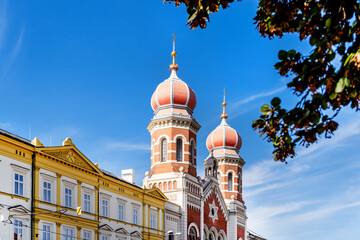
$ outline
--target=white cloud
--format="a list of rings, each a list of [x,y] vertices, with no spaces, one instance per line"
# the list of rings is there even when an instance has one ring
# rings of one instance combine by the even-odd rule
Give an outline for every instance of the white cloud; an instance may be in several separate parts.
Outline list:
[[[334,203],[336,204],[326,206],[322,206],[316,210],[312,210],[305,213],[296,215],[297,216],[292,216],[295,222],[304,222],[317,220],[322,219],[324,219],[337,212],[345,209],[357,207],[360,207],[360,201],[353,202],[345,204],[341,201],[332,201],[337,203]]]
[[[257,100],[257,99],[273,95],[280,92],[284,91],[286,89],[285,85],[284,87],[282,87],[266,92],[259,93],[239,101],[232,103],[231,108],[236,108],[240,106],[241,105]]]

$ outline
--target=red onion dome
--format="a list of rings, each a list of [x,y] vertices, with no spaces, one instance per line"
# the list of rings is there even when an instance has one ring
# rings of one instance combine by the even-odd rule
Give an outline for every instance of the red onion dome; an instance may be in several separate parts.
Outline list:
[[[213,149],[227,147],[232,148],[236,148],[238,152],[239,151],[242,145],[242,141],[241,136],[237,133],[238,132],[228,125],[225,118],[222,118],[222,122],[221,123],[216,129],[211,132],[207,138],[206,143],[206,145],[209,151]]]
[[[152,110],[156,111],[160,106],[173,105],[179,105],[184,106],[189,108],[193,111],[196,105],[196,96],[194,92],[185,82],[178,78],[176,71],[177,69],[173,68],[171,71],[171,76],[167,79],[158,85],[155,91],[152,96],[151,101]]]

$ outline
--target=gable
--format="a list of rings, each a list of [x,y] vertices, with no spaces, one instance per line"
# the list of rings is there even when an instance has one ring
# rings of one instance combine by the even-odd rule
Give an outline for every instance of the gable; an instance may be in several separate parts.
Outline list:
[[[41,150],[42,152],[54,157],[62,160],[68,162],[77,166],[99,174],[101,173],[99,169],[84,155],[73,145],[69,146],[51,147],[42,148]]]
[[[124,228],[120,228],[118,229],[114,232],[125,235],[129,235],[129,234]]]
[[[205,190],[204,188],[204,192],[203,196],[205,201],[205,204],[209,204],[212,203],[212,196],[214,196],[219,207],[223,214],[226,221],[227,221],[228,217],[228,210],[220,189],[217,183],[216,185],[211,179],[207,184]]]
[[[27,214],[31,212],[28,209],[21,205],[17,205],[15,206],[9,207],[8,210],[12,212],[22,213]]]
[[[113,231],[113,230],[108,224],[104,224],[100,226],[99,227],[100,230]]]
[[[213,191],[208,198],[204,203],[204,210],[203,214],[204,224],[209,228],[207,229],[213,228],[217,229],[217,232],[221,230],[225,231],[226,233],[227,227],[227,223],[228,219],[227,212],[227,208],[222,207],[222,205],[221,200],[218,199],[217,194]]]
[[[155,188],[151,189],[145,189],[145,192],[149,195],[154,197],[159,198],[165,201],[168,201],[168,199],[158,188]]]

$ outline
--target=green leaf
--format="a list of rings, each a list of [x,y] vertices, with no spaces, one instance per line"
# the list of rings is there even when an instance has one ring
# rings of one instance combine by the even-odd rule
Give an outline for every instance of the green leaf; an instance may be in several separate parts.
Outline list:
[[[335,99],[337,94],[335,93],[331,93],[329,97],[332,101],[333,100]]]
[[[349,94],[349,95],[351,98],[355,98],[357,95],[357,90],[356,89],[352,89]]]
[[[276,97],[271,100],[271,105],[275,107],[280,105],[281,101],[278,97]]]
[[[266,104],[262,106],[260,110],[261,112],[262,113],[266,115],[269,114],[270,110],[270,106]]]
[[[325,23],[326,28],[330,28],[331,26],[331,18],[328,18]]]
[[[278,58],[281,60],[283,60],[287,58],[288,54],[286,51],[282,50],[280,50],[278,54]]]
[[[349,87],[350,85],[350,80],[348,78],[344,77],[343,80],[344,78],[344,83],[346,87]]]
[[[345,86],[345,83],[344,78],[340,78],[340,79],[337,83],[335,89],[335,93],[340,93],[344,90]]]
[[[353,53],[349,54],[349,55],[346,59],[343,65],[344,66],[346,66],[350,60],[354,57],[354,55],[356,54]]]

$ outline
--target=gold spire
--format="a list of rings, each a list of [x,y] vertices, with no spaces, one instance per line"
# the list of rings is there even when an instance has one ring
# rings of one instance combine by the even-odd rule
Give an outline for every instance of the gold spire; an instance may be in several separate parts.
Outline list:
[[[221,114],[221,118],[227,118],[228,117],[225,111],[225,108],[227,104],[226,105],[225,96],[225,87],[224,89],[224,93],[222,107],[223,105],[223,113]]]
[[[172,58],[173,56],[173,61],[171,65],[170,63],[170,70],[174,69],[177,70],[178,70],[178,66],[175,62],[175,58],[177,55],[176,51],[175,50],[175,45],[176,37],[174,33],[172,34],[173,42],[173,50],[171,54]]]

